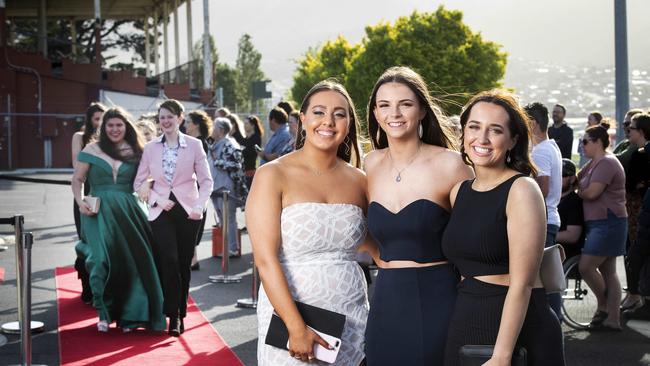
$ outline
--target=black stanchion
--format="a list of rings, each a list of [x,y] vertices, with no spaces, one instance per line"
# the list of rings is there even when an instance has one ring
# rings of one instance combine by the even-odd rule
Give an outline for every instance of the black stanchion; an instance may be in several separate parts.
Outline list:
[[[17,300],[18,304],[18,321],[7,323],[2,325],[2,332],[21,335],[21,365],[31,366],[32,346],[31,333],[44,330],[44,326],[43,322],[31,321],[31,251],[33,243],[33,237],[32,233],[23,233],[24,219],[23,215],[15,215],[12,219],[15,230],[16,240],[16,279],[18,296]]]
[[[228,225],[229,217],[228,219],[229,197],[230,191],[225,190],[221,192],[223,201],[222,206],[222,215],[221,219],[222,235],[222,275],[217,275],[209,276],[209,281],[215,283],[222,283],[226,284],[231,283],[237,283],[241,282],[241,276],[228,275],[229,265],[229,252],[228,233],[229,235]]]

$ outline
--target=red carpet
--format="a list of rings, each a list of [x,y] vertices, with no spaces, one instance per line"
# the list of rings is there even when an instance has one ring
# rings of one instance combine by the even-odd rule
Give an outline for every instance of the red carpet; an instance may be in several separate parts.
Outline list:
[[[56,279],[59,327],[60,361],[63,366],[82,365],[135,365],[142,366],[153,365],[157,366],[178,365],[210,365],[239,366],[243,364],[206,319],[190,297],[185,325],[186,331],[180,338],[173,338],[162,332],[154,332],[140,329],[124,334],[113,323],[108,333],[100,333],[96,330],[97,314],[92,306],[84,304],[80,299],[81,286],[73,268],[56,268]]]

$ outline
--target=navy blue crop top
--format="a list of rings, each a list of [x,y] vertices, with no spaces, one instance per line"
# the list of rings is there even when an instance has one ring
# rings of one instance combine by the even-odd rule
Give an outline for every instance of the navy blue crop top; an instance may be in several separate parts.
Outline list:
[[[432,201],[425,199],[420,199],[410,203],[397,213],[393,213],[377,202],[371,202],[368,209],[368,229],[380,248],[380,258],[385,261],[400,260],[407,260],[422,263],[428,263],[446,260],[442,253],[441,246],[442,235],[449,218],[448,212]]]
[[[519,174],[508,179],[489,191],[476,191],[471,188],[473,180],[468,180],[462,183],[457,194],[451,216],[442,240],[442,250],[451,263],[455,265],[463,277],[473,277],[487,275],[509,274],[509,245],[507,227],[506,206],[509,192],[514,180],[525,175]]]

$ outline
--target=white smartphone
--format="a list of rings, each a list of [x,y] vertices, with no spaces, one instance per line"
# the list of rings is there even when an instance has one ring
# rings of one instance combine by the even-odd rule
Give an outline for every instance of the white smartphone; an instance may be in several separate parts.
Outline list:
[[[314,357],[319,360],[329,363],[333,363],[335,362],[340,349],[341,343],[340,339],[337,338],[318,331],[318,330],[308,326],[309,328],[317,334],[330,345],[334,349],[328,349],[324,347],[319,344],[314,344]],[[289,348],[289,344],[287,341],[287,348]]]

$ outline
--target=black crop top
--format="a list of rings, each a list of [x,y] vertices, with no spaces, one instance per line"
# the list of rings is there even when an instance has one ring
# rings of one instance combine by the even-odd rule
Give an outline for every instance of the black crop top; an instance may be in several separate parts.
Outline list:
[[[368,209],[368,229],[380,248],[380,258],[385,261],[400,260],[407,260],[422,263],[428,263],[446,260],[441,249],[441,241],[442,235],[449,218],[448,212],[432,201],[425,199],[420,199],[410,203],[397,213],[393,213],[377,202],[371,202]]]
[[[509,245],[507,227],[506,207],[509,191],[514,181],[525,175],[519,174],[510,178],[489,191],[476,191],[471,188],[473,180],[468,180],[462,183],[457,194],[454,207],[442,240],[442,249],[444,254],[459,270],[462,276],[469,277],[488,275],[509,274]]]

